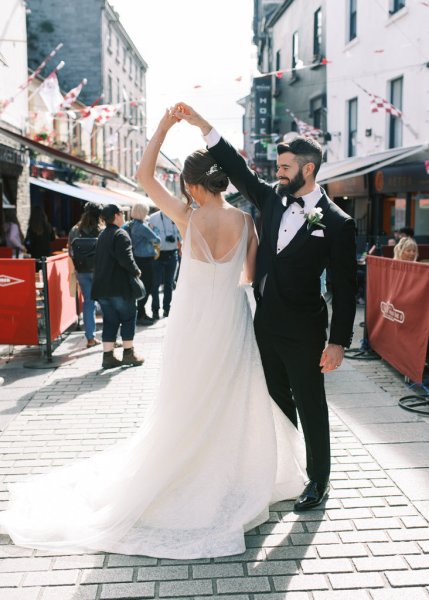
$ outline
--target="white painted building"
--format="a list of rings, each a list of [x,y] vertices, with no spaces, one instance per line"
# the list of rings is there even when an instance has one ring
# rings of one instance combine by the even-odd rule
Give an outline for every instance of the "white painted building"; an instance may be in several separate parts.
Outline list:
[[[328,162],[338,161],[349,156],[362,156],[390,148],[415,145],[429,140],[429,4],[415,0],[326,0],[326,56],[330,62],[327,67],[327,80],[328,130],[332,135],[327,158]],[[372,113],[369,96],[363,89],[389,101],[403,111],[403,119],[392,118],[383,111]]]
[[[26,82],[28,76],[27,61],[26,4],[21,0],[1,0],[0,34],[0,245],[3,240],[3,221],[6,216],[2,209],[12,211],[15,207],[22,226],[25,226],[29,215],[30,202],[29,197],[28,168],[28,156],[18,143],[12,141],[8,136],[1,133],[1,129],[8,130],[21,134],[25,128],[28,111],[28,95],[26,89],[18,93],[19,87]]]

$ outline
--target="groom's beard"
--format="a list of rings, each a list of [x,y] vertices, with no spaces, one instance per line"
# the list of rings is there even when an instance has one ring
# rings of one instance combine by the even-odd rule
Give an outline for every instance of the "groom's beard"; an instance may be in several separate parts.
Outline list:
[[[303,176],[302,168],[300,168],[296,176],[287,183],[284,183],[280,180],[277,186],[277,192],[282,198],[288,194],[293,195],[300,189],[305,185],[305,180]]]

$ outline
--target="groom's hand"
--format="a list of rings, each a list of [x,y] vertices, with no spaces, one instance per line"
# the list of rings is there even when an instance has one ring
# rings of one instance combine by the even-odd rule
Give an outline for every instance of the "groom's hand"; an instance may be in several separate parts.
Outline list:
[[[207,135],[211,131],[212,127],[210,123],[209,123],[190,106],[182,102],[178,102],[174,107],[172,111],[173,115],[179,120],[184,120],[190,124],[196,126],[200,128],[203,135]]]
[[[335,344],[328,344],[324,350],[321,357],[320,364],[322,373],[327,373],[336,369],[340,366],[343,360],[344,356],[344,349],[342,346]]]

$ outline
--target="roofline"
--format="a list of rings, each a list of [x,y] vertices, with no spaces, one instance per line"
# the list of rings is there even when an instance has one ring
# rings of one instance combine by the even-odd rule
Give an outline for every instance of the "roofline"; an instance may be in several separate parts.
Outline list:
[[[124,37],[131,48],[138,58],[145,70],[148,70],[149,67],[146,61],[144,60],[139,51],[121,23],[119,13],[114,10],[107,0],[104,0],[104,8],[110,21],[116,23],[121,33]]]
[[[266,27],[271,27],[276,23],[286,10],[293,2],[293,0],[285,0],[283,3],[273,14],[267,21],[266,23]]]

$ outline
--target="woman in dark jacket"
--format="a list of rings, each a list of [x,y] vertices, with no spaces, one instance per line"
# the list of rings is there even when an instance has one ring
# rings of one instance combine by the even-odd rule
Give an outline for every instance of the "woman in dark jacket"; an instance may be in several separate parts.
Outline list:
[[[50,242],[55,239],[55,234],[53,229],[49,222],[46,214],[44,210],[41,206],[36,205],[31,208],[29,224],[25,240],[25,245],[32,258],[40,259],[42,257],[46,257],[51,255]]]
[[[95,316],[95,303],[91,298],[91,291],[94,274],[93,256],[84,263],[84,261],[75,260],[74,254],[73,241],[79,238],[92,238],[94,245],[102,229],[100,221],[101,208],[94,203],[88,202],[85,206],[80,220],[70,231],[68,238],[68,246],[69,254],[72,259],[76,274],[76,277],[83,296],[83,318],[88,349],[100,343],[95,336],[96,329]]]
[[[101,216],[106,223],[106,227],[99,236],[96,249],[94,277],[91,296],[93,300],[98,300],[103,314],[103,330],[102,334],[103,348],[103,358],[102,367],[106,369],[124,365],[137,366],[143,364],[144,359],[135,354],[133,343],[136,321],[136,300],[134,296],[130,281],[132,277],[140,277],[141,273],[133,257],[131,240],[128,234],[121,228],[124,223],[123,213],[117,205],[109,204],[102,209]],[[121,326],[121,335],[124,349],[122,361],[118,360],[114,355],[113,350],[119,328]]]

